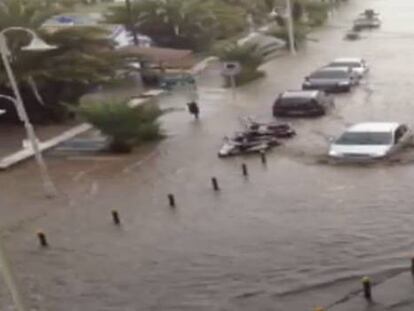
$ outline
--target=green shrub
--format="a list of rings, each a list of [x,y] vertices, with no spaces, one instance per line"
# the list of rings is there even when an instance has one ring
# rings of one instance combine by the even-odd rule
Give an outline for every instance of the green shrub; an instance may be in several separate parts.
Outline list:
[[[125,102],[109,102],[107,103],[86,103],[75,109],[78,114],[86,121],[98,129],[110,139],[110,149],[115,152],[128,152],[132,151],[133,147],[143,143],[157,140],[161,138],[162,134],[159,122],[157,121],[162,112],[155,104],[147,104],[132,108],[128,106]]]
[[[329,4],[323,2],[315,1],[310,1],[305,3],[305,10],[307,13],[309,25],[312,27],[315,27],[323,25],[326,21],[327,20],[330,7]]]
[[[235,77],[236,86],[241,86],[248,83],[263,77],[265,76],[265,72],[260,70],[250,71],[245,70]],[[229,87],[231,83],[230,82],[229,80],[226,80],[226,87]]]

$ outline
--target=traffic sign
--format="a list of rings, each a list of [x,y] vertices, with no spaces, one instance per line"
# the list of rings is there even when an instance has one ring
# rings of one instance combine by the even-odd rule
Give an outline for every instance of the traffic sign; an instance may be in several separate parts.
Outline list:
[[[242,68],[241,69],[241,64],[238,62],[226,62],[223,64],[222,73],[223,75],[228,76],[234,76],[240,73]]]

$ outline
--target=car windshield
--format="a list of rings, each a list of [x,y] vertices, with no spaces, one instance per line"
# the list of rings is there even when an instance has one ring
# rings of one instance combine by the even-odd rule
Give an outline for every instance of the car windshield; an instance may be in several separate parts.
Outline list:
[[[303,105],[310,104],[312,101],[312,99],[304,97],[286,97],[284,98],[282,97],[278,104],[282,106],[290,106]]]
[[[392,140],[392,135],[388,132],[345,132],[336,142],[336,144],[341,145],[387,145],[391,144]]]
[[[328,65],[331,67],[349,67],[354,68],[361,67],[361,64],[357,62],[334,62]]]
[[[323,71],[319,71],[315,72],[310,76],[311,78],[320,79],[341,79],[348,78],[348,76],[347,72],[340,70],[325,70]]]

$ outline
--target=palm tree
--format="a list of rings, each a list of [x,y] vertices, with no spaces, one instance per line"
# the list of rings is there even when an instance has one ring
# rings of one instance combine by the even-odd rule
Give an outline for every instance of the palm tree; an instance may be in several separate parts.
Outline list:
[[[0,1],[0,30],[12,26],[20,26],[32,29],[38,29],[44,21],[56,14],[61,12],[75,4],[77,0],[8,0]]]
[[[145,104],[134,108],[129,107],[125,102],[99,102],[85,103],[75,110],[83,119],[94,126],[110,139],[110,150],[114,152],[131,152],[133,147],[141,144],[158,140],[163,137],[158,119],[162,113],[158,107],[150,103]]]
[[[26,45],[29,39],[25,33],[16,32],[8,36],[8,41],[13,51],[13,67],[23,95],[27,110],[35,116],[43,116],[45,112],[51,117],[61,117],[65,109],[61,102],[76,102],[81,95],[95,85],[109,81],[129,69],[128,62],[128,55],[118,55],[113,48],[113,43],[109,38],[108,32],[102,28],[90,27],[71,27],[52,32],[48,32],[41,28],[42,23],[55,13],[54,9],[48,10],[44,8],[44,12],[40,13],[43,3],[39,0],[6,0],[0,7],[0,17],[1,25],[0,30],[6,27],[15,26],[29,27],[39,33],[46,42],[58,46],[57,49],[45,52],[27,52],[21,50],[21,46]],[[0,93],[10,94],[8,80],[0,64]],[[40,7],[35,7],[33,3],[37,3]]]
[[[244,27],[244,11],[240,8],[230,6],[222,1],[212,0],[141,0],[133,3],[131,8],[134,27],[139,31],[151,37],[159,44],[164,46],[182,48],[187,48],[199,50],[204,48],[210,44],[216,37],[223,34],[223,31],[232,33],[239,30]],[[107,20],[111,22],[123,24],[130,27],[130,18],[129,14],[124,6],[118,6],[110,9]]]
[[[241,46],[236,43],[231,41],[223,44],[222,46],[218,47],[216,51],[221,61],[226,62],[238,62],[241,66],[241,72],[235,77],[236,85],[241,85],[263,76],[265,74],[258,69],[264,60],[262,55],[257,52],[257,45],[247,44]],[[225,85],[230,86],[230,80],[227,80]]]

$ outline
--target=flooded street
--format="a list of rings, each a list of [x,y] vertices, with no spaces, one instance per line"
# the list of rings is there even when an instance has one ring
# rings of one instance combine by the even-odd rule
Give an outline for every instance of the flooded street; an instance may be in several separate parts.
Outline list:
[[[1,175],[0,222],[6,234],[6,246],[28,301],[36,310],[83,311],[253,311],[306,311],[320,305],[330,307],[359,288],[359,278],[365,274],[381,281],[407,267],[414,250],[414,206],[413,202],[414,148],[409,148],[395,159],[370,165],[335,165],[326,160],[328,141],[353,123],[364,121],[400,121],[414,127],[414,104],[412,97],[414,70],[412,54],[414,50],[414,2],[410,0],[353,0],[334,13],[328,26],[310,35],[313,40],[295,56],[283,56],[263,65],[267,77],[238,90],[235,102],[228,91],[219,90],[213,83],[200,88],[201,121],[193,121],[184,109],[184,99],[178,96],[162,98],[162,107],[178,108],[165,115],[163,121],[168,137],[159,144],[123,158],[108,156],[92,158],[77,156],[64,157],[51,153],[47,159],[59,187],[64,194],[58,200],[43,200],[35,166],[32,161]],[[256,156],[221,160],[216,157],[222,138],[240,127],[238,117],[250,115],[263,119],[271,119],[271,106],[278,93],[284,90],[300,88],[303,77],[335,57],[362,56],[372,69],[360,87],[348,94],[336,95],[336,107],[328,116],[316,119],[288,120],[299,133],[296,137],[269,153],[265,167]],[[343,37],[357,14],[367,8],[373,8],[380,13],[383,25],[379,30],[364,32],[361,41],[344,41]],[[38,248],[35,233],[41,229],[48,235],[51,248],[44,250]],[[121,216],[122,228],[111,225],[110,211],[117,208]],[[2,286],[0,309],[11,310],[7,291]],[[210,181],[212,176],[217,176],[221,189],[219,193],[212,192]],[[170,210],[167,199],[168,192],[176,195],[177,207]],[[249,178],[243,178],[241,163],[248,164]]]

